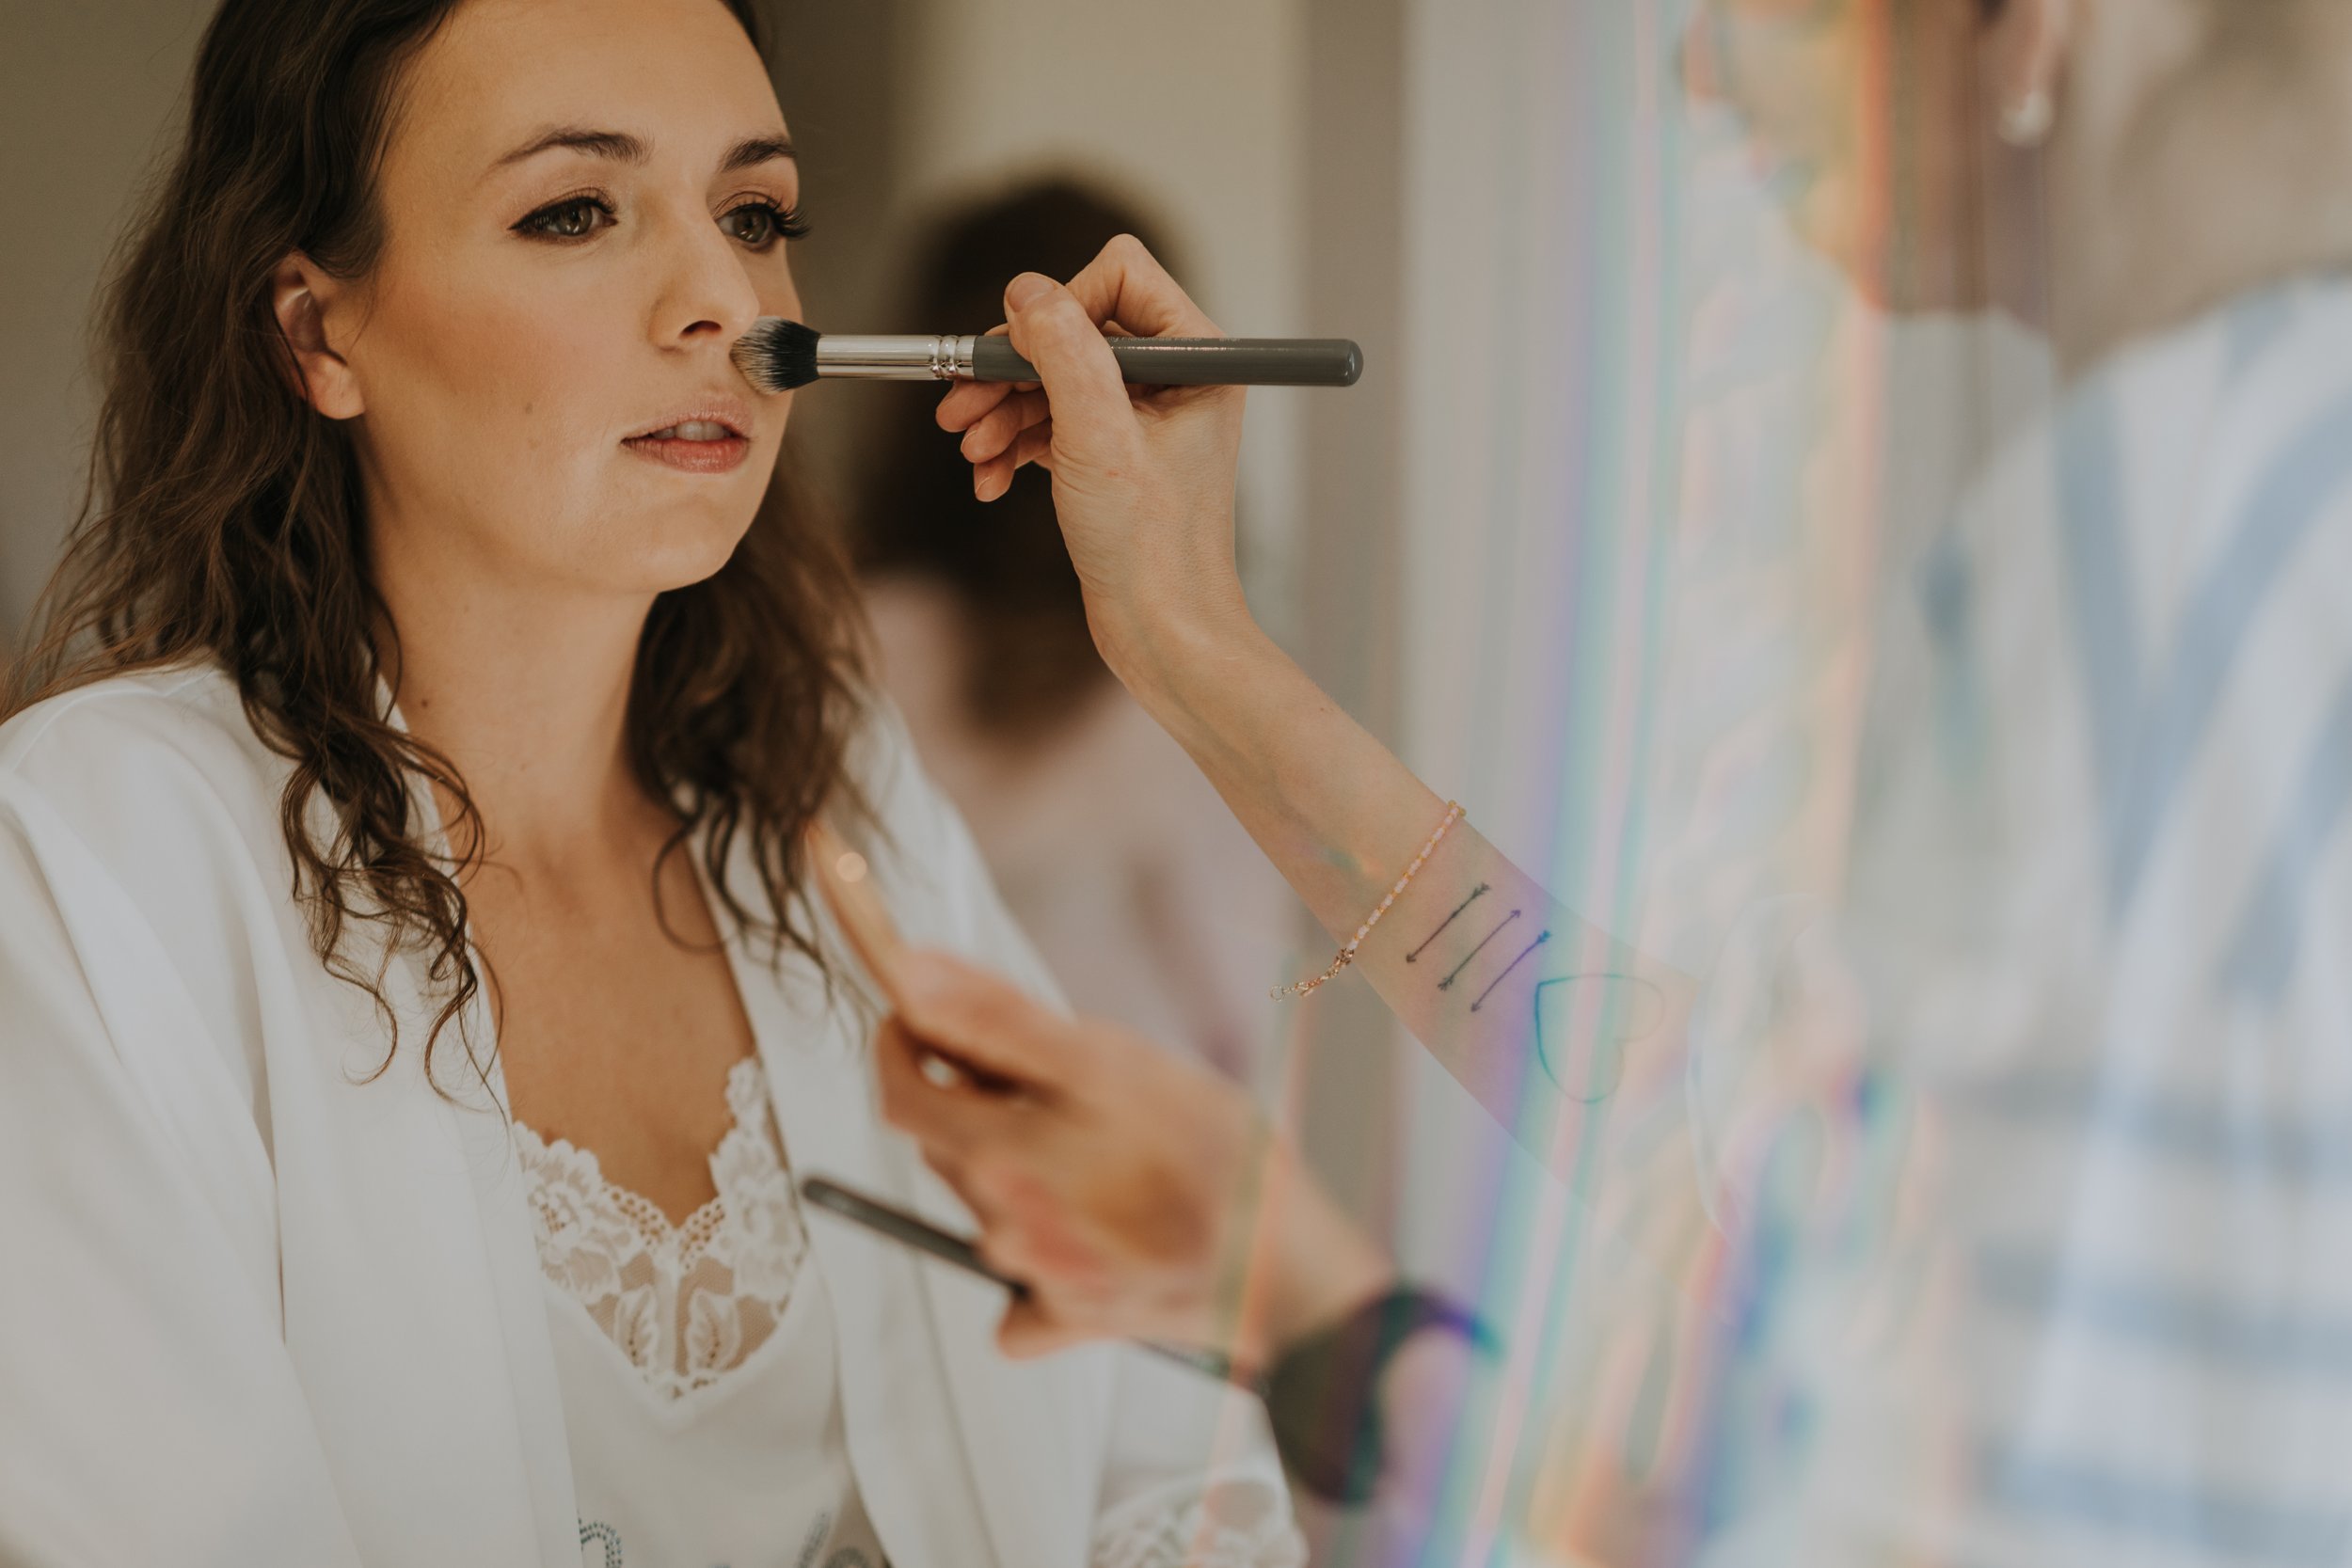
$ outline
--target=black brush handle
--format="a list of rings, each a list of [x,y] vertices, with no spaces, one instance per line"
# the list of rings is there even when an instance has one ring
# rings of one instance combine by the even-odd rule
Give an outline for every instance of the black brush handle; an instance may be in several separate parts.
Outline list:
[[[1361,351],[1349,340],[1122,338],[1107,339],[1126,382],[1146,386],[1240,385],[1344,387],[1354,385],[1361,372]],[[979,338],[973,349],[973,379],[987,382],[1036,382],[1041,379],[1032,364],[1015,351],[1008,336],[998,335]]]
[[[1026,1283],[991,1269],[970,1239],[950,1234],[908,1212],[818,1176],[803,1180],[800,1189],[803,1200],[1006,1289],[1017,1301],[1032,1294]],[[1134,1340],[1140,1348],[1212,1378],[1263,1393],[1261,1380],[1217,1352],[1147,1340]]]
[[[802,1182],[801,1195],[807,1201],[964,1271],[1007,1288],[1016,1298],[1025,1298],[1030,1291],[1025,1283],[990,1268],[971,1240],[948,1233],[910,1213],[841,1186],[824,1178],[812,1176]]]

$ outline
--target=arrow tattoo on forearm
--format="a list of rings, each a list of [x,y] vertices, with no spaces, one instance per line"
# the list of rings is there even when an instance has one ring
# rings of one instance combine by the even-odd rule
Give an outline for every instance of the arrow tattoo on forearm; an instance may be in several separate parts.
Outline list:
[[[1487,884],[1480,883],[1471,892],[1439,925],[1422,942],[1406,956],[1405,962],[1413,963],[1473,902],[1491,890]]]
[[[1450,974],[1438,984],[1440,990],[1449,990],[1458,976],[1488,943],[1506,927],[1521,916],[1522,911],[1514,909],[1472,948]]]

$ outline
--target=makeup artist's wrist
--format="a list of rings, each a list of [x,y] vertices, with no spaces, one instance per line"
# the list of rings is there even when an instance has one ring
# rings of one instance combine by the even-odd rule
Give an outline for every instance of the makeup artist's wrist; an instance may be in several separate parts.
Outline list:
[[[1264,1271],[1245,1357],[1267,1369],[1294,1345],[1392,1288],[1399,1279],[1394,1265],[1299,1164],[1296,1152],[1284,1148],[1277,1154],[1267,1179],[1279,1205],[1261,1241],[1260,1267]]]
[[[1292,661],[1260,626],[1236,591],[1230,603],[1133,615],[1098,634],[1098,644],[1111,669],[1151,716],[1195,753],[1221,739],[1241,696],[1259,688],[1267,677],[1291,667]]]

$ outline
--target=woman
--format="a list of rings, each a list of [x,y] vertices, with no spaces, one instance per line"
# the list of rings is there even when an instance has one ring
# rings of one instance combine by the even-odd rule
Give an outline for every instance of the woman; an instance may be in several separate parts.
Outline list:
[[[2340,1158],[2351,1021],[2333,957],[2352,931],[2352,646],[2340,603],[2352,546],[2352,209],[2297,182],[2312,150],[2352,147],[2352,10],[2327,1],[1713,0],[1685,46],[1692,89],[1729,98],[1783,179],[1799,230],[1874,298],[1898,309],[2005,309],[2044,332],[2068,381],[2058,408],[1991,464],[1948,530],[1891,578],[1843,907],[1809,920],[1775,907],[1703,989],[1615,950],[1535,889],[1278,656],[1250,624],[1225,562],[1235,398],[1209,393],[1129,404],[1091,329],[1199,330],[1178,293],[1130,253],[1057,290],[1017,281],[1009,329],[1046,379],[1041,395],[960,387],[941,405],[989,495],[1019,462],[1047,462],[1105,657],[1192,753],[1388,1004],[1597,1218],[1557,1338],[1573,1398],[1514,1454],[1524,1542],[1578,1560],[2337,1562],[2352,1543],[2341,1316],[2352,1294]],[[1358,1331],[1385,1277],[1215,1085],[1139,1061],[1119,1032],[1031,1017],[984,975],[930,960],[900,977],[905,1017],[884,1052],[887,1105],[980,1211],[993,1257],[1036,1288],[1006,1321],[1008,1342],[1041,1347],[1101,1332],[1186,1332],[1270,1358],[1339,1332],[1388,1415],[1390,1485],[1434,1498],[1460,1338]],[[1481,958],[1450,921],[1479,905],[1536,918]],[[1010,1100],[917,1070],[929,1051],[1024,1088]],[[1645,1272],[1681,1295],[1624,1311]]]
[[[897,915],[928,939],[1046,982],[851,659],[847,573],[771,487],[789,399],[756,400],[729,365],[729,347],[756,316],[800,316],[787,245],[801,230],[787,134],[740,0],[228,0],[196,68],[186,144],[114,287],[99,494],[0,735],[0,1557],[12,1563],[910,1564],[1295,1562],[1279,1476],[1215,1387],[1122,1353],[1017,1370],[988,1345],[987,1295],[841,1228],[802,1225],[792,1173],[823,1168],[952,1222],[961,1211],[878,1132],[863,1048],[876,1014],[832,927],[803,895],[803,830],[821,813],[862,846]],[[1228,1418],[1238,1451],[1211,1472],[1209,1432]]]

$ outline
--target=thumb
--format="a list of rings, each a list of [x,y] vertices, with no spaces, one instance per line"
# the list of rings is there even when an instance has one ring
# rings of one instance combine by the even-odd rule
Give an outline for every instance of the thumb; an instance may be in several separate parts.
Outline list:
[[[1057,448],[1080,462],[1112,462],[1135,435],[1136,421],[1120,369],[1100,326],[1068,289],[1041,274],[1024,273],[1006,291],[1007,321],[1015,349],[1037,369],[1052,412]]]
[[[1050,1092],[1060,1087],[1084,1056],[1071,1021],[997,975],[940,951],[909,951],[898,960],[899,1011],[909,1030],[921,1040],[988,1073],[1027,1089]]]

